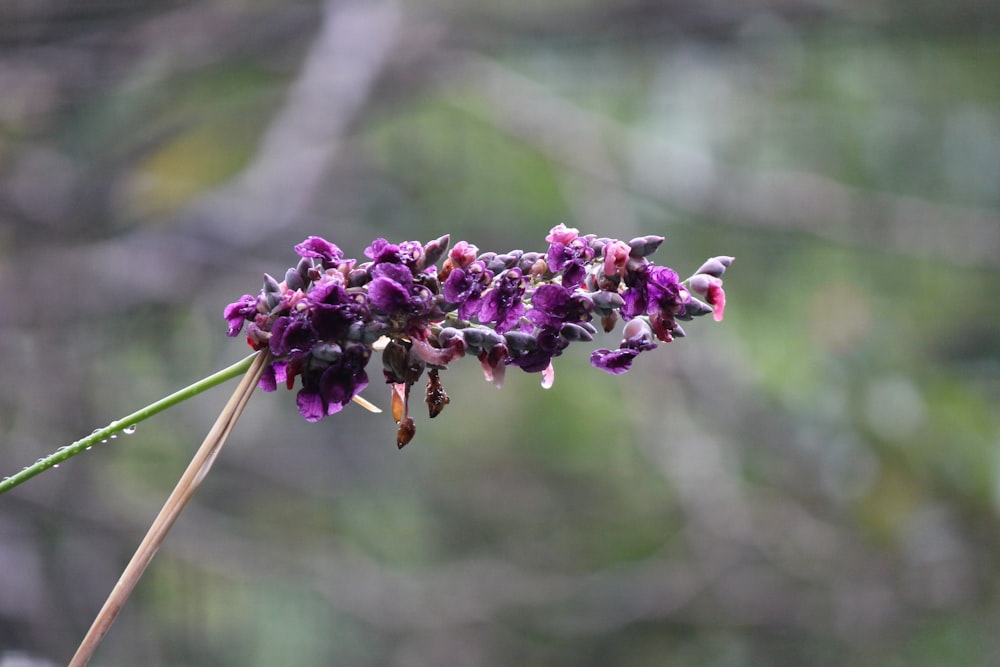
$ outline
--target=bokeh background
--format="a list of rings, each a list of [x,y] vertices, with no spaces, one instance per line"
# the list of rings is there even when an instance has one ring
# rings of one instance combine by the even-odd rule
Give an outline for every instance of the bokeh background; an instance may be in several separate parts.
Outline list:
[[[709,255],[734,254],[725,322],[694,321],[686,339],[659,348],[623,377],[592,370],[583,344],[556,360],[556,386],[543,391],[538,376],[511,371],[501,392],[484,382],[477,363],[458,363],[443,376],[453,402],[436,420],[418,419],[416,441],[397,452],[392,421],[354,407],[317,425],[299,419],[292,393],[256,394],[209,478],[175,528],[97,654],[97,665],[387,665],[720,665],[991,665],[1000,663],[1000,34],[991,3],[976,0],[512,1],[52,1],[0,3],[0,466],[4,475],[247,354],[244,343],[226,337],[221,308],[295,262],[292,246],[309,234],[325,235],[356,258],[374,237],[428,240],[446,232],[490,250],[542,250],[546,231],[559,221],[604,236],[665,235],[658,259],[688,276]],[[234,384],[184,404],[0,497],[0,665],[65,664]],[[374,382],[366,396],[386,407],[387,390]]]

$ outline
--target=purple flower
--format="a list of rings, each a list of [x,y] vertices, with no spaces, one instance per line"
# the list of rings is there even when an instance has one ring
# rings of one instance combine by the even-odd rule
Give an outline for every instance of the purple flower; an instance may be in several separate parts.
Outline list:
[[[590,362],[595,367],[612,374],[622,374],[629,370],[633,361],[641,352],[654,349],[658,346],[654,341],[654,331],[650,324],[643,319],[637,318],[630,321],[623,331],[624,337],[618,349],[612,350],[604,348],[596,350],[591,354]]]
[[[327,265],[334,264],[343,258],[343,253],[335,244],[331,243],[320,237],[314,236],[310,236],[301,243],[295,246],[295,250],[302,258],[319,258]]]
[[[573,291],[561,285],[551,284],[545,284],[535,289],[532,296],[532,308],[527,314],[527,318],[539,327],[546,326],[557,327],[563,323],[571,323],[586,322],[590,320],[594,309],[594,305],[590,298],[584,294]]]
[[[519,322],[525,311],[525,307],[521,300],[526,290],[525,280],[519,268],[512,268],[501,273],[494,286],[485,296],[478,317],[479,321],[485,324],[493,324],[498,333],[505,333],[513,329]]]
[[[676,272],[667,267],[653,266],[648,272],[647,292],[649,301],[647,308],[647,313],[659,312],[674,315],[682,313],[689,296],[680,284]]]
[[[629,319],[646,314],[648,303],[648,292],[647,288],[648,278],[648,265],[644,264],[635,269],[627,272],[624,281],[626,288],[621,295],[624,302],[620,310],[623,317]]]
[[[626,348],[621,348],[613,350],[605,348],[601,348],[592,352],[590,359],[590,363],[594,367],[615,375],[622,374],[630,370],[632,362],[639,353],[639,351]]]
[[[566,243],[557,240],[551,243],[546,256],[547,267],[553,272],[562,272],[562,285],[571,289],[580,285],[586,277],[587,272],[585,265],[594,259],[594,252],[585,238],[581,237],[576,237]],[[553,238],[566,238],[565,234]]]
[[[396,244],[379,237],[363,252],[370,261],[359,264],[327,240],[312,235],[294,247],[301,259],[278,280],[267,274],[258,296],[245,295],[224,309],[230,337],[246,330],[246,340],[256,350],[267,350],[272,357],[258,384],[265,392],[284,384],[290,389],[300,380],[296,403],[303,417],[312,422],[339,411],[369,383],[366,368],[377,339],[387,337],[382,357],[383,374],[393,391],[392,413],[399,426],[397,441],[401,447],[413,437],[414,426],[407,409],[411,389],[427,369],[431,379],[426,393],[433,417],[447,398],[436,371],[467,355],[478,357],[487,380],[501,386],[506,365],[541,374],[543,388],[553,384],[553,362],[571,343],[591,341],[598,331],[591,322],[597,315],[605,332],[612,331],[620,317],[625,321],[624,336],[617,349],[598,348],[591,356],[592,365],[614,375],[626,372],[640,353],[685,335],[677,324],[711,312],[721,320],[726,303],[721,277],[733,258],[724,255],[710,259],[688,281],[680,282],[674,270],[653,264],[646,259],[664,240],[658,236],[639,237],[627,243],[580,232],[561,224],[549,230],[546,252],[480,252],[477,247],[461,240],[448,252],[450,238],[446,235],[424,245],[414,240]],[[440,272],[435,264],[445,258]]]
[[[669,332],[674,326],[674,316],[684,315],[686,305],[690,299],[690,295],[680,284],[676,273],[672,269],[651,264],[645,264],[635,270],[627,272],[625,282],[627,288],[622,295],[624,302],[621,313],[627,320],[643,315],[651,315],[657,324],[656,328],[659,339],[669,341]]]
[[[426,286],[414,284],[412,270],[403,264],[382,263],[375,265],[372,269],[373,280],[368,284],[368,298],[371,305],[389,315],[403,314],[408,315],[423,315],[428,313],[432,305],[432,295]]]
[[[509,357],[507,363],[521,368],[527,372],[543,372],[549,365],[553,357],[559,356],[570,343],[560,333],[559,329],[547,326],[541,328],[530,337],[534,340],[527,344],[523,343],[519,345],[512,344],[508,336]]]
[[[229,304],[224,311],[224,317],[227,321],[229,326],[227,333],[228,336],[233,337],[237,336],[242,329],[244,321],[251,319],[256,314],[258,299],[250,295],[244,295],[239,301]]]
[[[480,310],[482,295],[492,280],[493,274],[485,268],[485,264],[479,260],[469,263],[466,268],[456,267],[449,274],[443,285],[443,291],[445,299],[452,304],[459,303],[458,314],[460,318],[467,320],[475,316]]]
[[[344,338],[353,325],[370,319],[370,311],[366,295],[359,293],[349,294],[341,284],[331,282],[314,288],[307,297],[312,304],[310,315],[318,338],[324,340],[336,340]]]
[[[272,326],[269,347],[274,356],[280,358],[288,355],[301,356],[308,353],[316,339],[315,333],[308,318],[300,314],[293,316],[283,316],[276,319]]]
[[[417,263],[423,255],[424,246],[416,241],[410,241],[399,244],[391,244],[383,238],[377,238],[364,252],[365,256],[370,258],[374,264],[389,263],[404,264],[412,268],[416,267]]]
[[[277,366],[279,362],[276,360],[264,368],[261,378],[258,383],[259,388],[266,392],[274,392],[277,387]],[[283,366],[286,362],[282,360],[280,362]]]
[[[370,349],[362,345],[352,345],[338,354],[332,362],[323,362],[313,358],[309,368],[302,373],[302,389],[298,392],[296,400],[300,414],[308,421],[317,421],[323,417],[337,413],[368,385],[368,377],[364,369],[370,356]]]

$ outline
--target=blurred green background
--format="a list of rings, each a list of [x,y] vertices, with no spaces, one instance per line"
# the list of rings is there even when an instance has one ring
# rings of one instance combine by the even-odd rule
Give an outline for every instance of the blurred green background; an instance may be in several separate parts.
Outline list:
[[[483,381],[477,363],[457,363],[443,378],[453,401],[439,419],[418,418],[416,441],[399,453],[392,420],[351,407],[318,425],[301,421],[291,392],[255,395],[215,468],[177,525],[96,655],[97,665],[488,665],[951,666],[1000,664],[1000,43],[992,6],[975,0],[669,2],[593,0],[476,3],[449,1],[0,2],[0,282],[6,295],[0,321],[0,474],[8,474],[95,429],[246,355],[243,342],[226,338],[221,308],[295,261],[292,246],[310,234],[326,236],[356,258],[374,237],[428,240],[446,232],[486,250],[542,250],[547,230],[560,221],[603,236],[665,235],[658,259],[688,276],[710,255],[732,254],[726,320],[691,322],[686,338],[649,353],[629,374],[613,378],[590,368],[583,343],[558,359],[553,389],[512,368],[501,392]],[[0,666],[65,664],[235,383],[170,411],[0,497]],[[385,408],[389,393],[375,381],[365,395]]]

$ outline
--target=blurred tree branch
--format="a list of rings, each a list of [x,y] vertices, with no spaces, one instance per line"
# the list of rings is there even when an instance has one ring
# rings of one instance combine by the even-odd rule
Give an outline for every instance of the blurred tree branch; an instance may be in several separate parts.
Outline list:
[[[554,160],[600,183],[698,216],[728,224],[782,232],[801,232],[840,244],[948,262],[959,266],[991,268],[1000,254],[1000,217],[996,212],[949,206],[916,198],[859,190],[815,174],[785,171],[758,172],[722,165],[706,156],[672,147],[668,139],[646,136],[579,107],[488,58],[472,53],[455,53],[444,77],[455,90],[471,89],[486,100],[486,106],[470,105],[455,95],[452,103],[541,151]],[[626,169],[616,169],[609,147],[625,147],[628,155]]]

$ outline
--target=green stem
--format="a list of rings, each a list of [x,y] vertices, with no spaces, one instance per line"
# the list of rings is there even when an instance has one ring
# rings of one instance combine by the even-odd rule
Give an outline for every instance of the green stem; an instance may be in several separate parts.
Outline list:
[[[112,423],[69,445],[61,447],[47,457],[38,459],[34,464],[23,469],[17,474],[3,478],[0,482],[0,495],[31,478],[83,451],[90,449],[93,445],[107,441],[111,436],[124,431],[131,432],[137,424],[152,416],[246,372],[253,360],[259,353],[255,352],[242,360],[209,376]]]

